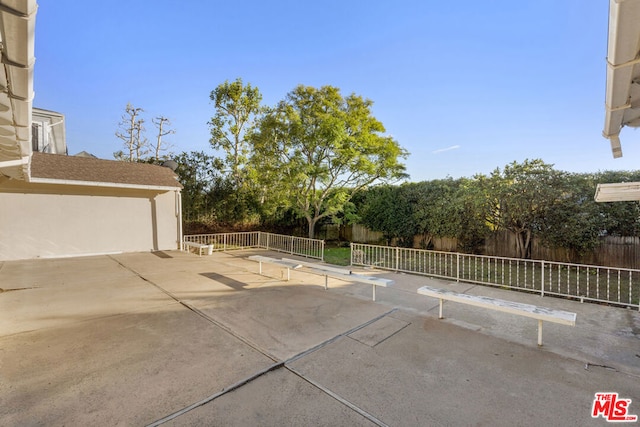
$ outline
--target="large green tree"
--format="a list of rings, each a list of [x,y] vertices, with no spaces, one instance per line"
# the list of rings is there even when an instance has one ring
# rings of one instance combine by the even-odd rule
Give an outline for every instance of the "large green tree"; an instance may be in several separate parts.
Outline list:
[[[413,206],[413,219],[417,226],[417,231],[428,239],[423,243],[428,247],[432,237],[457,237],[460,229],[460,209],[458,203],[457,184],[454,180],[450,179],[426,181],[409,185],[407,189],[410,193],[408,199]]]
[[[554,206],[563,196],[563,189],[562,182],[564,178],[564,174],[553,169],[553,165],[547,164],[540,159],[526,160],[522,163],[513,162],[505,166],[503,170],[495,169],[489,177],[479,175],[475,177],[480,191],[478,195],[487,222],[495,229],[503,229],[512,232],[516,238],[517,252],[519,257],[526,258],[531,257],[531,240],[534,233],[542,229],[545,219]]]
[[[209,123],[211,135],[210,143],[213,148],[223,150],[226,156],[225,161],[232,182],[236,189],[241,187],[243,179],[243,169],[246,165],[251,149],[247,136],[256,117],[261,111],[262,96],[259,90],[248,83],[244,85],[242,79],[239,78],[232,82],[226,81],[215,88],[210,94],[210,98],[214,104],[215,112]]]
[[[307,220],[309,237],[313,237],[318,220],[338,214],[357,191],[374,183],[400,179],[406,177],[404,164],[400,162],[408,153],[390,136],[384,135],[385,129],[382,123],[373,116],[371,111],[372,101],[353,94],[343,97],[337,87],[327,86],[317,88],[300,85],[288,94],[284,100],[265,114],[252,138],[254,151],[252,161],[269,188],[281,190],[287,197],[292,207]]]
[[[193,151],[191,152],[183,152],[175,156],[174,159],[178,165],[176,172],[180,181],[183,186],[182,192],[182,207],[184,219],[188,221],[207,219],[212,216],[212,204],[210,198],[211,192],[220,178],[217,170],[221,167],[220,160],[200,151]]]
[[[599,238],[605,227],[604,217],[600,213],[600,208],[593,198],[595,191],[595,184],[593,174],[585,174],[565,173],[562,180],[557,183],[562,194],[547,212],[536,234],[546,246],[570,249],[576,258],[571,257],[566,261],[573,261],[586,252],[595,248],[599,242]]]
[[[173,158],[178,164],[176,172],[183,187],[182,193],[183,217],[188,222],[192,221],[214,223],[219,226],[236,226],[244,224],[255,224],[260,214],[257,204],[249,191],[243,191],[240,195],[229,178],[221,173],[224,167],[222,159],[203,152],[183,152]]]
[[[414,235],[422,235],[425,239],[422,244],[428,248],[433,237],[445,237],[456,238],[460,249],[471,252],[477,251],[488,231],[483,218],[476,209],[476,204],[472,196],[474,192],[469,189],[472,180],[447,178],[442,180],[425,181],[416,183],[406,183],[399,186],[376,186],[369,189],[357,201],[357,206],[360,217],[360,223],[372,230],[382,232],[388,241],[395,239],[401,245],[409,246],[413,244]]]
[[[395,238],[401,246],[412,246],[414,235],[419,234],[418,226],[414,219],[414,205],[409,198],[410,189],[413,184],[406,184],[401,186],[381,185],[370,188],[364,194],[359,208],[360,223],[371,230],[381,232],[389,245]]]

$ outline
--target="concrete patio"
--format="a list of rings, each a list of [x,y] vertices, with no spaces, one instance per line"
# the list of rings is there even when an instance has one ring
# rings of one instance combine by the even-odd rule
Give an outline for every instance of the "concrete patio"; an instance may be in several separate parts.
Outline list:
[[[202,256],[177,252],[142,253],[50,260],[0,262],[0,425],[223,425],[386,425],[395,426],[522,425],[606,425],[606,419],[590,417],[595,392],[618,392],[621,398],[633,399],[628,412],[640,416],[640,313],[633,311],[402,274],[368,270],[369,274],[396,280],[394,287],[378,289],[376,302],[371,301],[371,287],[332,279],[325,291],[323,277],[293,270],[290,282],[280,267],[263,265],[265,275],[259,276],[257,263],[245,259],[250,255],[284,256],[263,251],[241,251]],[[536,346],[536,320],[447,302],[444,321],[437,319],[439,301],[415,294],[417,288],[425,285],[539,305],[578,313],[576,327],[544,323],[544,347]]]

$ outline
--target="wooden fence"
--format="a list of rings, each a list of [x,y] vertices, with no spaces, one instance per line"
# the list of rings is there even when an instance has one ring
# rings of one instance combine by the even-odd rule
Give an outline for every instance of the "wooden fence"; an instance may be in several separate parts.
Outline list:
[[[592,251],[582,254],[563,248],[550,248],[543,245],[541,241],[532,237],[531,259],[570,263],[574,263],[636,269],[640,269],[640,237],[616,237],[610,236],[602,237],[599,245]],[[515,237],[511,232],[501,231],[486,237],[484,245],[480,249],[480,254],[490,256],[517,258],[518,254]],[[371,231],[360,225],[351,226],[343,226],[340,231],[340,238],[355,243],[380,244],[387,244],[381,233]],[[421,249],[431,249],[437,251],[453,252],[458,251],[456,238],[431,238],[421,235],[415,236],[413,247]]]
[[[374,244],[386,243],[383,233],[372,231],[365,227],[359,224],[342,226],[340,230],[340,239],[351,242]]]
[[[640,268],[640,237],[624,237],[606,236],[601,238],[598,246],[593,250],[586,253],[580,254],[575,251],[564,248],[552,248],[545,246],[535,235],[532,239],[531,254],[532,259],[566,262],[636,269]],[[517,253],[515,237],[512,233],[501,231],[486,238],[483,250],[483,254],[492,256],[517,257]]]

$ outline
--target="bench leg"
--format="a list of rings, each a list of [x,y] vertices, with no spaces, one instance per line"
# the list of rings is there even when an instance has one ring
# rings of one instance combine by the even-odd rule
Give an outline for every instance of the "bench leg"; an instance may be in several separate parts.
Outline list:
[[[542,320],[538,320],[538,346],[542,346],[542,336],[543,322]]]
[[[439,300],[439,319],[443,319],[443,300],[441,297]]]

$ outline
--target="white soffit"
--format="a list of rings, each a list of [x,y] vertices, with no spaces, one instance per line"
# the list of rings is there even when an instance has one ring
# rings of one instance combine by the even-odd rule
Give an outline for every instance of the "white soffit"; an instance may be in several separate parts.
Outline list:
[[[640,182],[630,182],[626,183],[620,183],[598,184],[595,195],[595,202],[608,202],[631,201],[640,201]]]
[[[31,120],[33,92],[33,87],[35,16],[37,8],[36,0],[0,0],[0,52],[1,56],[0,73],[0,175],[15,179],[28,180],[29,159],[31,152]]]
[[[610,140],[613,157],[618,158],[622,156],[619,134],[623,126],[640,127],[640,59],[638,54],[640,50],[640,0],[610,0],[609,9],[609,23],[605,105],[606,111],[603,135]]]

